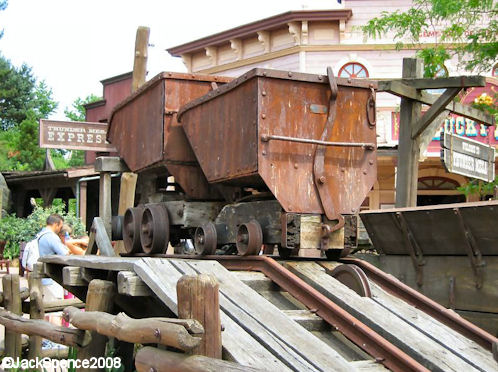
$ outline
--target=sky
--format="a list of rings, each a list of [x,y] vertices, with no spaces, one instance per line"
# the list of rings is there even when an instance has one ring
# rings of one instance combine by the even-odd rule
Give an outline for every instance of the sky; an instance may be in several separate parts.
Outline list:
[[[181,1],[151,0],[9,0],[7,10],[0,12],[0,29],[4,29],[4,36],[0,40],[0,53],[18,67],[23,63],[30,65],[37,80],[44,80],[53,92],[53,97],[59,104],[57,112],[52,115],[52,119],[64,120],[64,108],[69,107],[76,98],[93,94],[102,96],[101,80],[131,71],[133,67],[133,59],[136,30],[138,26],[150,27],[148,70],[148,80],[161,71],[186,71],[181,59],[170,56],[166,49],[244,24],[291,10],[331,8],[337,6],[337,0],[253,0],[249,1],[231,0],[185,0]]]

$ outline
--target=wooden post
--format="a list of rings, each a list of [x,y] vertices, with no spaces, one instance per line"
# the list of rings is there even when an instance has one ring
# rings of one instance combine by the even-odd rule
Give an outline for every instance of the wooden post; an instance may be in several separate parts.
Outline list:
[[[198,320],[204,326],[204,333],[201,344],[197,347],[191,350],[190,354],[195,354],[202,355],[213,358],[221,359],[222,353],[221,328],[219,301],[219,286],[215,277],[211,275],[203,274],[195,276],[186,275],[180,278],[177,284],[178,314],[178,318]]]
[[[85,226],[86,228],[87,210],[87,197],[88,183],[85,181],[80,183],[80,189],[79,210],[79,216],[82,222]]]
[[[150,30],[148,27],[140,26],[137,30],[136,37],[134,62],[132,82],[132,92],[135,92],[141,85],[145,83],[147,68],[147,60],[148,54],[147,52],[149,40]]]
[[[421,113],[421,104],[409,98],[401,98],[400,119],[397,171],[396,182],[396,207],[415,207],[417,203],[418,165],[420,147],[418,138],[412,140],[412,125],[416,123]],[[403,58],[402,78],[418,78],[422,77],[422,60],[413,58]]]
[[[86,300],[86,311],[100,311],[110,313],[113,308],[114,298],[116,291],[115,285],[111,282],[97,279],[93,279],[89,285]],[[107,337],[92,330],[91,335],[92,339],[90,343],[87,347],[78,350],[78,359],[89,359],[92,357],[103,357],[105,353],[105,348],[107,340]],[[79,371],[86,371],[83,368]]]
[[[19,275],[13,274],[7,274],[2,278],[2,282],[4,298],[4,305],[5,309],[17,315],[22,315],[20,289],[20,282]],[[9,331],[5,327],[5,356],[16,358],[21,356],[22,349],[21,334]]]
[[[45,315],[43,300],[41,281],[42,275],[40,275],[43,264],[38,263],[33,266],[33,271],[29,274],[28,279],[30,295],[30,319],[44,319],[44,313]],[[34,359],[41,356],[41,349],[42,337],[33,335],[29,337],[29,351],[28,355],[29,359]]]
[[[137,180],[137,173],[126,172],[121,175],[120,191],[118,211],[118,216],[123,216],[127,209],[134,206],[136,186]],[[125,253],[124,245],[123,241],[118,241],[115,246],[115,251],[117,254],[121,253]]]
[[[111,238],[111,222],[112,216],[111,193],[111,176],[110,172],[100,172],[99,197],[99,215],[102,219],[104,223],[105,229],[110,240]]]

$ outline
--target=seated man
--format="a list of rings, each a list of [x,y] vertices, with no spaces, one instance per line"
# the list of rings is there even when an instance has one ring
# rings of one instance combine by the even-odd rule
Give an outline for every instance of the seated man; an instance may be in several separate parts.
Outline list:
[[[39,255],[41,257],[48,255],[66,255],[70,252],[76,254],[80,252],[75,249],[73,245],[66,246],[61,240],[58,235],[62,229],[64,220],[59,214],[51,214],[46,221],[46,227],[42,229],[38,236],[40,236],[38,241]],[[43,293],[46,301],[54,300],[63,298],[63,288],[58,284],[54,282],[49,278],[42,279]]]

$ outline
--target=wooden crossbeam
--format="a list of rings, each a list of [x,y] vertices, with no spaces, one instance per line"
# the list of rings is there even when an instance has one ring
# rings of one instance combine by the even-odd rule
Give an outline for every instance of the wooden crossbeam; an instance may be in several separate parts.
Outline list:
[[[448,88],[412,126],[412,133],[411,135],[412,139],[416,139],[438,116],[441,112],[446,111],[446,107],[460,91],[462,88]]]
[[[379,89],[377,90],[391,93],[397,96],[411,99],[424,104],[431,105],[437,101],[438,97],[426,92],[421,91],[398,80],[399,81],[381,81],[378,83]],[[452,103],[448,104],[445,109],[455,114],[460,115],[469,119],[474,120],[487,126],[490,126],[495,124],[493,116],[482,111],[453,101]]]
[[[462,88],[473,87],[483,87],[486,85],[486,81],[485,77],[481,76],[457,76],[459,77],[435,78],[410,78],[394,79],[395,81],[399,81],[416,89],[431,89],[454,88],[458,87]],[[386,82],[390,82],[394,80],[390,80],[388,81],[379,81],[379,85],[380,84],[384,85]]]

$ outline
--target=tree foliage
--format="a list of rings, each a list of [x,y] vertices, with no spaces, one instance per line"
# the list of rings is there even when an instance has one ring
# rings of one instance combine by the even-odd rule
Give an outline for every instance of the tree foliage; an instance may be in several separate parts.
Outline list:
[[[84,105],[101,100],[102,98],[97,96],[93,94],[89,94],[86,98],[83,99],[79,97],[75,99],[70,110],[67,106],[64,111],[65,114],[68,119],[74,121],[85,121],[86,114]],[[69,161],[68,166],[79,166],[84,164],[85,158],[85,152],[81,150],[73,150],[71,152]]]
[[[0,55],[0,170],[40,170],[44,163],[45,151],[39,148],[38,142],[39,134],[38,124],[40,119],[47,117],[56,110],[57,104],[52,97],[53,93],[43,80],[38,82],[33,75],[30,67],[24,64],[19,68],[12,65],[10,61]]]
[[[8,2],[7,0],[0,0],[0,11],[2,11],[6,9],[7,8]],[[0,37],[1,39],[4,33],[4,31],[2,28],[0,31]]]
[[[420,49],[417,55],[424,60],[425,72],[426,77],[433,77],[438,69],[452,56],[457,55],[460,62],[466,70],[480,72],[489,71],[496,62],[498,47],[498,2],[491,0],[413,0],[413,6],[406,11],[384,12],[378,17],[371,19],[362,29],[365,35],[376,38],[393,31],[397,47],[401,48],[404,44],[417,45]],[[425,45],[420,42],[420,38],[425,35],[434,36],[436,41],[434,45]]]

